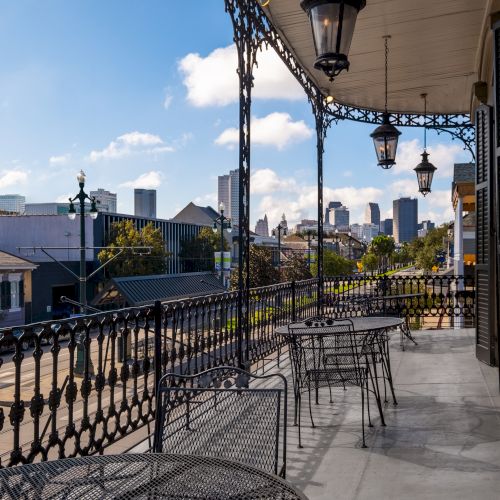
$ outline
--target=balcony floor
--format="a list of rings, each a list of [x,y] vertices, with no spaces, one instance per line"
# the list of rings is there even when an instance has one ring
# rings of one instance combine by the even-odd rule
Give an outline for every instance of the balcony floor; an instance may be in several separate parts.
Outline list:
[[[298,449],[297,428],[292,426],[293,406],[289,410],[288,468],[287,478],[311,499],[431,499],[499,499],[500,483],[500,396],[498,390],[498,371],[477,361],[474,352],[474,329],[415,332],[418,346],[408,344],[404,353],[398,346],[399,335],[394,335],[391,356],[398,406],[388,405],[384,412],[387,427],[381,427],[376,417],[373,429],[367,429],[367,449],[361,449],[361,416],[359,390],[352,387],[346,391],[335,389],[333,404],[329,403],[328,391],[322,393],[319,405],[313,407],[317,428],[311,429],[306,397],[302,409],[303,449]],[[280,372],[290,374],[288,365],[283,364]]]

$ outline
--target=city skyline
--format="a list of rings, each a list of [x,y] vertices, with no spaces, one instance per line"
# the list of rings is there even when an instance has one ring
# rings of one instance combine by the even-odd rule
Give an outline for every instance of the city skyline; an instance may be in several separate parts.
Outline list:
[[[0,194],[23,193],[30,202],[66,201],[73,194],[76,175],[81,168],[87,173],[88,190],[102,188],[118,194],[118,212],[133,213],[133,188],[157,189],[159,218],[172,218],[188,201],[215,206],[217,198],[217,176],[238,167],[237,133],[238,116],[236,62],[230,22],[223,9],[192,0],[170,5],[158,0],[121,9],[117,0],[104,3],[93,0],[75,5],[56,0],[47,6],[27,1],[1,5],[0,12],[9,22],[0,35],[3,46],[8,47],[0,70],[3,99],[0,144]],[[292,226],[304,218],[317,218],[314,120],[306,96],[271,50],[259,54],[259,67],[255,76],[253,122],[251,227],[266,212],[271,226],[277,225],[284,210]],[[377,167],[371,139],[372,126],[342,121],[329,132],[325,150],[324,200],[344,200],[350,210],[352,220],[362,221],[366,200],[380,204],[381,219],[388,218],[393,198],[417,195],[417,182],[413,169],[420,160],[422,137],[419,129],[403,128],[395,168],[386,172]],[[442,222],[452,219],[449,197],[453,163],[471,160],[458,143],[429,131],[428,138],[430,158],[437,168],[432,194],[420,199],[422,218]],[[176,21],[195,7],[197,14],[194,29],[187,31]],[[121,12],[121,23],[115,23],[117,10]],[[212,26],[211,30],[201,29],[201,23]]]

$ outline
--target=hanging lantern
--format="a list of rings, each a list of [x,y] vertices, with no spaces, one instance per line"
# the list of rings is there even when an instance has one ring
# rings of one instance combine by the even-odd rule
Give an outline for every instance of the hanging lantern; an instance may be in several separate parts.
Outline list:
[[[428,161],[429,154],[424,150],[422,154],[422,162],[414,169],[416,173],[419,187],[419,192],[425,196],[431,192],[431,186],[433,178],[434,173],[437,169],[433,164]]]
[[[385,110],[383,116],[382,124],[374,130],[374,132],[370,135],[373,140],[378,161],[378,165],[384,169],[390,169],[395,163],[398,141],[401,132],[397,130],[395,126],[390,123],[390,117],[388,111],[388,39],[392,37],[388,35],[384,36],[385,42]]]
[[[353,35],[358,12],[366,6],[366,0],[301,0],[301,7],[307,14],[310,20],[317,58],[314,67],[322,71],[332,80],[344,70],[349,70],[348,55]]]
[[[429,155],[426,150],[426,134],[427,128],[424,123],[424,150],[422,154],[422,161],[414,170],[417,175],[417,179],[419,187],[419,192],[425,196],[431,192],[431,186],[433,178],[434,173],[437,169],[433,164],[428,161]],[[422,94],[421,96],[424,100],[424,121],[427,114],[427,94]]]
[[[395,163],[398,141],[401,132],[393,125],[389,121],[389,114],[384,112],[382,125],[376,128],[372,134],[370,134],[373,140],[378,161],[378,165],[384,169],[390,169]]]

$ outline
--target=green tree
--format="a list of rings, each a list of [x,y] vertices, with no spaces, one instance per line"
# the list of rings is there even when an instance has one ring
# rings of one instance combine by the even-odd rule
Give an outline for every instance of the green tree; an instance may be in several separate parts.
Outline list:
[[[141,230],[137,230],[132,220],[124,220],[120,222],[113,223],[110,234],[109,241],[106,248],[101,250],[98,255],[99,262],[104,263],[120,251],[115,247],[131,247],[124,250],[122,254],[110,263],[105,269],[107,274],[113,277],[128,276],[139,276],[159,274],[164,274],[166,271],[166,259],[169,255],[165,248],[165,244],[160,230],[154,228],[153,224],[149,223]],[[142,250],[134,250],[134,247],[150,247],[150,251]]]
[[[410,247],[410,252],[415,261],[417,267],[425,271],[429,271],[438,264],[437,255],[445,250],[444,240],[447,234],[448,229],[448,225],[442,225],[441,227],[431,230],[423,237],[413,241]]]
[[[388,260],[395,248],[395,242],[393,238],[386,235],[378,235],[372,239],[369,250],[371,254],[372,252],[378,259],[379,268],[380,267],[386,268]]]
[[[179,256],[181,260],[183,272],[191,272],[214,271],[215,267],[215,261],[214,252],[219,252],[221,244],[220,232],[214,233],[212,229],[207,227],[203,227],[195,238],[186,239],[181,241]],[[229,251],[229,246],[224,237],[224,251]]]
[[[361,260],[363,265],[363,270],[368,271],[374,271],[378,268],[379,258],[373,253],[369,252],[364,255],[363,256]]]
[[[281,272],[281,281],[287,282],[290,281],[298,281],[313,278],[308,264],[307,258],[302,255],[303,254],[293,253],[291,256],[287,257],[285,261],[282,263]]]
[[[323,256],[323,272],[324,276],[331,276],[346,275],[351,273],[354,267],[353,261],[347,259],[339,255],[335,252],[329,249],[324,249]],[[313,263],[311,266],[312,275],[317,276],[318,274],[317,263]]]
[[[250,247],[250,268],[249,272],[250,278],[250,288],[272,285],[279,281],[279,275],[277,269],[274,267],[272,259],[272,249],[267,247],[252,245]],[[231,274],[231,289],[238,289],[238,267]]]

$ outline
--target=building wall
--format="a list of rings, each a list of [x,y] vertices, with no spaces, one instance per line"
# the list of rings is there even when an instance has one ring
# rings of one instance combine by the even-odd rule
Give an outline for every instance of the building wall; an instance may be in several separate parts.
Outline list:
[[[0,195],[0,211],[10,212],[14,213],[18,213],[20,214],[24,213],[25,207],[25,197],[21,195],[15,194],[7,194],[3,195]]]
[[[230,172],[230,195],[231,215],[232,223],[238,226],[239,222],[239,170],[237,169]]]
[[[402,198],[393,201],[394,231],[394,238],[397,243],[410,242],[417,238],[418,216],[418,200],[409,198]]]
[[[143,217],[156,218],[156,190],[144,189],[134,189],[134,215],[138,217]]]
[[[333,212],[333,218],[332,225],[341,230],[347,230],[349,227],[350,219],[350,215],[349,211],[346,207],[342,206],[332,210],[331,216]]]
[[[117,212],[117,193],[112,193],[102,188],[98,188],[97,191],[90,191],[90,196],[95,198],[97,202],[97,207],[99,211],[104,211],[113,213]]]
[[[371,202],[367,204],[365,211],[365,223],[370,224],[374,224],[378,226],[380,226],[380,212],[379,205],[376,203],[371,203]]]
[[[231,218],[231,213],[230,190],[230,175],[223,175],[218,177],[218,199],[217,210],[221,203],[225,204],[224,205],[226,210],[226,215]]]

